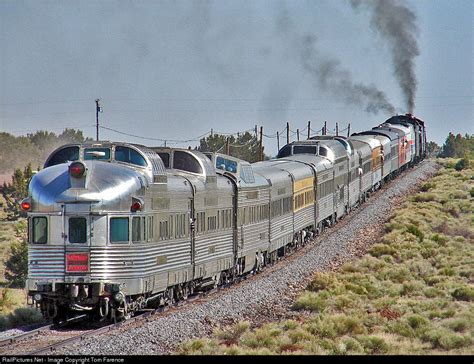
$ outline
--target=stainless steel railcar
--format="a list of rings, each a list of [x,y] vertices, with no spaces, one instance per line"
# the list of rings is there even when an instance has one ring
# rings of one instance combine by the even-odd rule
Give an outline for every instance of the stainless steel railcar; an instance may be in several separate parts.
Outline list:
[[[45,316],[59,322],[86,315],[97,318],[120,319],[151,304],[166,304],[185,297],[197,290],[231,281],[276,260],[340,218],[358,204],[388,176],[392,176],[408,164],[423,158],[426,149],[424,124],[413,119],[413,124],[405,121],[382,124],[369,133],[348,138],[326,136],[289,144],[279,151],[278,159],[252,164],[226,155],[171,148],[149,148],[139,145],[104,141],[66,145],[54,151],[45,163],[45,168],[36,174],[30,184],[29,195],[22,205],[28,212],[29,232],[28,275],[27,286],[30,302],[39,306]],[[416,141],[412,159],[408,135],[414,131]]]

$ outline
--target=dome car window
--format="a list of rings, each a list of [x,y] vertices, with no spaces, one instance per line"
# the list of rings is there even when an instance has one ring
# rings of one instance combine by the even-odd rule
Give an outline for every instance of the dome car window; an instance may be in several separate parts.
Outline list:
[[[309,154],[316,155],[317,153],[317,148],[314,146],[304,146],[300,145],[298,146],[294,146],[293,149],[293,154]]]
[[[202,168],[197,159],[192,155],[186,152],[180,151],[175,151],[173,161],[173,168],[199,174],[203,174]]]
[[[284,147],[283,147],[278,154],[278,158],[282,158],[287,157],[291,155],[291,147],[292,146],[288,145]]]
[[[165,168],[170,168],[170,157],[169,153],[162,152],[158,152],[158,154],[163,162]]]
[[[133,149],[126,147],[121,146],[117,146],[115,149],[115,160],[140,166],[147,166],[147,163],[145,159],[140,153]]]
[[[74,146],[72,147],[68,147],[61,149],[55,153],[54,154],[48,161],[45,166],[45,168],[59,164],[64,163],[71,161],[75,161],[79,159],[79,148],[78,146]]]
[[[84,151],[84,159],[87,160],[109,160],[110,158],[110,149],[108,148],[85,148]]]
[[[229,159],[224,158],[220,156],[218,156],[216,160],[216,168],[219,169],[230,172],[235,173],[237,172],[237,162]]]

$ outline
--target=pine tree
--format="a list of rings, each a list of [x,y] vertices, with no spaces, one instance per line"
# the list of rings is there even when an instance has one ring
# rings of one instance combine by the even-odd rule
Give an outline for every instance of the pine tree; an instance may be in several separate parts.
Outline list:
[[[11,248],[10,257],[5,263],[5,277],[8,281],[10,287],[17,288],[24,288],[24,287],[28,272],[28,248],[26,234],[27,225],[25,221],[17,223],[16,230],[16,236],[18,240],[12,243]]]
[[[226,153],[226,148],[227,138],[229,138],[230,152],[231,156],[253,163],[259,160],[259,142],[256,136],[248,132],[241,134],[240,133],[236,139],[234,136],[227,137],[224,135],[214,134],[200,140],[200,145],[197,149],[202,152],[218,152],[224,154]]]
[[[16,169],[13,174],[11,183],[4,183],[1,189],[2,194],[6,202],[4,209],[7,213],[7,218],[10,220],[15,220],[21,217],[26,217],[26,213],[21,210],[20,205],[21,200],[22,200],[28,196],[28,186],[31,179],[33,175],[31,164],[28,164],[23,171],[20,169]]]

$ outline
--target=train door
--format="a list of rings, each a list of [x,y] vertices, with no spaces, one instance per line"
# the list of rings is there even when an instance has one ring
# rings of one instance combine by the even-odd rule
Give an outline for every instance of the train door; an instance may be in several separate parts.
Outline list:
[[[93,234],[93,228],[91,223],[90,204],[65,204],[62,206],[63,226],[62,238],[63,238],[65,253],[65,274],[70,275],[85,274],[90,272],[90,252],[91,238]]]

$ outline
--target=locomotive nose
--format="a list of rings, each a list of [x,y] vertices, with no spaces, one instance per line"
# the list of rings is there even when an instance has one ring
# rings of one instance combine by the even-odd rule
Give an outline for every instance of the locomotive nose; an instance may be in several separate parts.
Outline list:
[[[67,163],[49,167],[41,171],[34,176],[30,185],[30,194],[33,202],[31,211],[61,211],[61,205],[71,203],[92,203],[92,209],[118,210],[124,201],[145,187],[147,179],[135,170],[126,168],[118,164],[93,161]],[[130,200],[125,202],[130,206]]]

